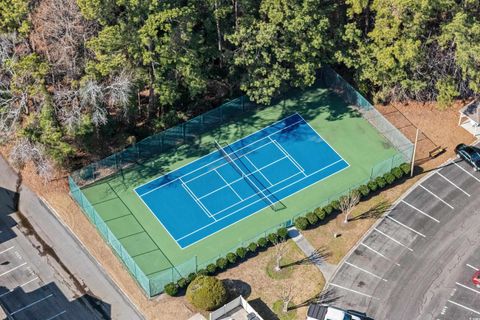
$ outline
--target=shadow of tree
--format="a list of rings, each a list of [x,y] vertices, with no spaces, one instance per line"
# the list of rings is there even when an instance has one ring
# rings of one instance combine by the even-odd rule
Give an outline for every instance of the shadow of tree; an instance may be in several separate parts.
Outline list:
[[[316,303],[327,304],[331,304],[340,298],[341,296],[336,295],[335,290],[330,288],[320,292],[320,293],[310,298],[299,304],[290,307],[289,309],[296,309],[309,306],[311,304]]]
[[[242,296],[246,299],[250,296],[251,292],[251,286],[247,283],[243,281],[236,279],[226,279],[222,281],[224,284],[228,292],[230,300],[231,299],[232,300],[236,298],[241,295]]]
[[[0,243],[5,242],[17,236],[12,229],[17,223],[10,215],[18,211],[18,205],[19,195],[17,192],[0,187],[0,225],[1,229],[0,234]]]
[[[280,268],[286,268],[291,266],[300,265],[304,265],[319,264],[323,262],[327,258],[331,256],[331,252],[324,247],[322,247],[317,249],[310,255],[294,262],[286,264],[280,266]]]
[[[384,200],[377,204],[373,207],[366,211],[354,217],[352,217],[348,220],[351,221],[373,218],[374,219],[380,218],[382,216],[390,209],[391,205],[389,202]]]

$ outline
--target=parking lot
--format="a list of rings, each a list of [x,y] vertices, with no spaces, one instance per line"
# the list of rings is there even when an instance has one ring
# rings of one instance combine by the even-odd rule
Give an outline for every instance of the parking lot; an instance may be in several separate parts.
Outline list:
[[[480,290],[472,284],[471,278],[476,269],[480,267],[480,217],[479,213],[480,201],[480,173],[474,172],[465,161],[455,160],[430,173],[399,200],[359,243],[341,265],[327,286],[335,298],[334,305],[363,312],[375,319],[472,319],[480,317]]]
[[[18,215],[13,211],[15,194],[11,191],[4,188],[0,188],[0,295],[0,304],[8,319],[104,319],[110,316],[108,311],[110,307],[98,300],[98,308],[91,307],[90,300],[94,297],[79,296],[73,282],[62,271],[58,266],[52,266],[53,261],[44,254],[43,256],[37,253],[44,250],[41,243],[33,242],[22,233]]]

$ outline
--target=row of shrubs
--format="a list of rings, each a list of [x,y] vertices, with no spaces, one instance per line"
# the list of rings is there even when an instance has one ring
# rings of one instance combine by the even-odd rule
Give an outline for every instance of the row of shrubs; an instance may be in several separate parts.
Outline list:
[[[279,240],[283,241],[288,238],[288,232],[287,228],[283,227],[274,232],[267,235],[269,236],[260,238],[255,242],[251,242],[248,246],[237,248],[235,252],[230,252],[224,257],[218,258],[215,263],[212,263],[194,273],[189,274],[187,278],[180,278],[176,283],[172,282],[165,285],[164,290],[165,293],[171,296],[178,295],[179,291],[185,289],[198,275],[213,275],[224,270],[247,257],[248,254],[253,255],[256,251],[262,250],[277,243]]]
[[[284,240],[288,238],[288,232],[286,228],[280,228],[274,233],[269,234],[267,237],[263,237],[245,247],[240,247],[234,252],[230,252],[224,257],[217,258],[216,263],[211,263],[204,268],[199,270],[195,273],[191,273],[187,278],[180,278],[176,283],[172,282],[166,285],[164,288],[165,293],[169,295],[174,296],[187,287],[189,283],[195,279],[199,275],[213,275],[224,270],[238,261],[245,259],[248,254],[252,254],[276,243],[279,239]],[[360,194],[362,198],[366,198],[370,194],[384,188],[397,180],[410,173],[410,165],[406,163],[394,168],[389,172],[372,180],[366,184],[360,186],[357,190]],[[305,230],[311,225],[316,225],[319,221],[323,220],[326,216],[339,211],[340,207],[340,200],[335,200],[328,205],[322,208],[318,208],[313,211],[308,213],[304,216],[297,218],[294,223],[297,229],[301,230]]]
[[[404,163],[399,166],[394,168],[389,172],[370,181],[367,184],[359,186],[357,190],[362,198],[366,198],[372,193],[380,190],[400,179],[410,173],[410,164]],[[323,208],[317,208],[313,211],[308,213],[304,216],[298,217],[295,221],[295,227],[300,230],[305,230],[310,226],[316,225],[319,221],[323,220],[326,216],[339,211],[340,209],[340,200],[335,200]]]

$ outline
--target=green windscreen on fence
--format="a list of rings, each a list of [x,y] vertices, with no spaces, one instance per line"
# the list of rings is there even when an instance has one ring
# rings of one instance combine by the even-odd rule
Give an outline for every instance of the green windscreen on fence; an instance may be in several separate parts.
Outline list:
[[[227,254],[269,235],[280,228],[292,225],[295,218],[327,204],[372,179],[382,175],[404,162],[410,161],[413,145],[371,105],[366,99],[330,68],[326,67],[320,73],[318,83],[311,89],[286,95],[280,102],[267,106],[256,105],[245,97],[235,99],[179,125],[149,137],[119,152],[72,173],[69,179],[71,195],[132,276],[150,298],[162,292],[165,285],[204,268]],[[287,199],[285,204],[287,208],[276,212],[260,212],[185,250],[178,248],[153,215],[140,201],[133,190],[140,185],[213,151],[213,142],[217,139],[223,145],[252,133],[294,112],[299,112],[350,164],[350,168]]]

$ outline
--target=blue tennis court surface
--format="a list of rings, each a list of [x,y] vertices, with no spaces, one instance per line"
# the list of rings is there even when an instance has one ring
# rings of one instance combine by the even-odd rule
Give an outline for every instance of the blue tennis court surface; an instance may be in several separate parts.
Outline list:
[[[281,208],[281,200],[350,166],[299,114],[295,113],[265,128],[224,147],[222,151],[215,151],[186,165],[136,188],[135,191],[180,247],[184,248],[209,236],[267,207]]]

